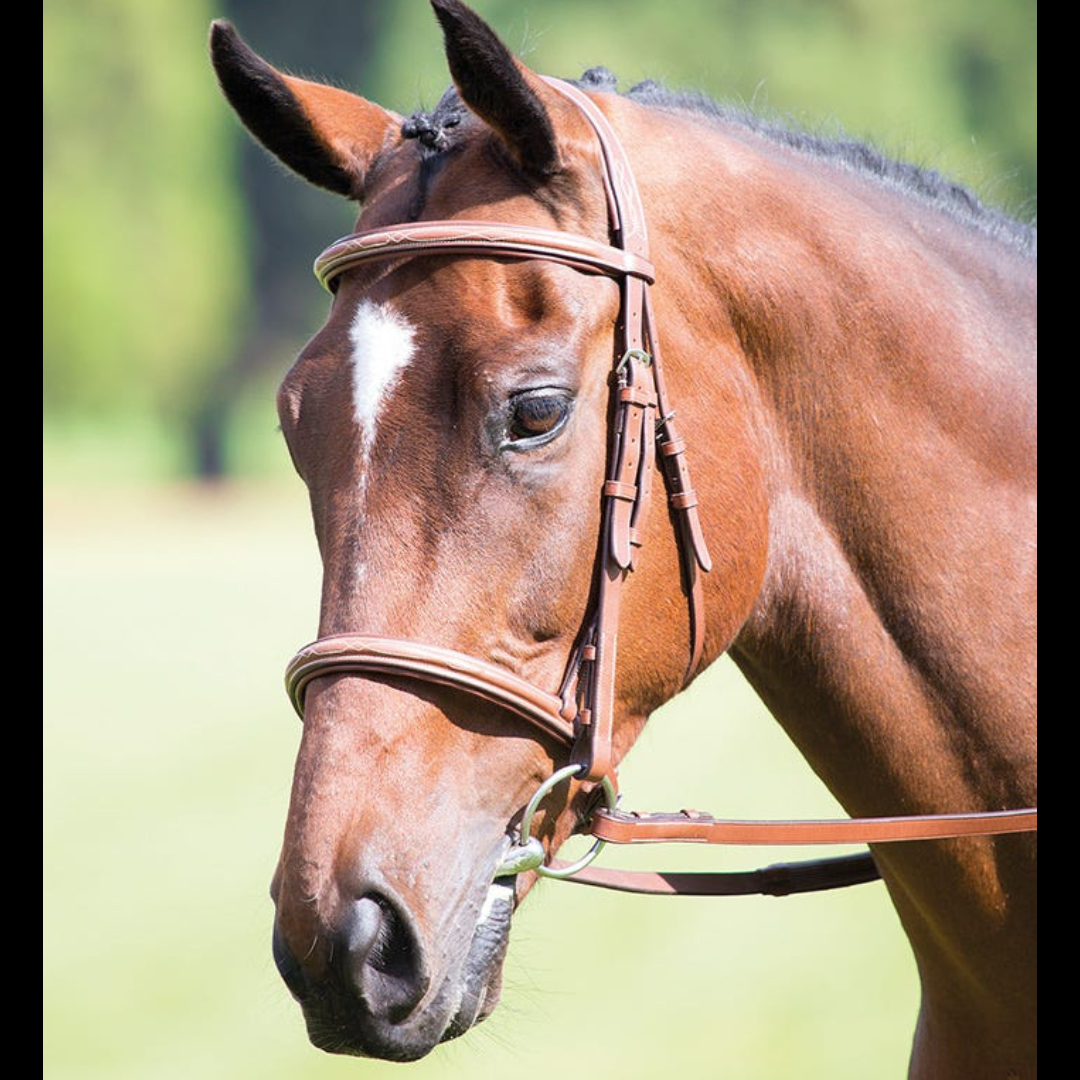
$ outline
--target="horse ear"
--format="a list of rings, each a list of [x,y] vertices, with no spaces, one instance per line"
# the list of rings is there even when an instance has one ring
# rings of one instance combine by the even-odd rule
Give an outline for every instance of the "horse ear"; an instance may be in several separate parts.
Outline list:
[[[460,0],[430,0],[443,30],[446,54],[451,75],[465,104],[497,132],[520,165],[532,175],[546,178],[560,171],[565,166],[556,131],[565,138],[567,130],[580,123],[575,110],[567,109],[563,100],[529,69],[516,60],[491,28]]]
[[[210,43],[211,56],[222,90],[245,126],[267,149],[298,174],[314,184],[357,200],[362,197],[365,177],[374,158],[400,136],[401,117],[346,91],[282,74],[251,50],[228,22],[217,21],[212,24]]]

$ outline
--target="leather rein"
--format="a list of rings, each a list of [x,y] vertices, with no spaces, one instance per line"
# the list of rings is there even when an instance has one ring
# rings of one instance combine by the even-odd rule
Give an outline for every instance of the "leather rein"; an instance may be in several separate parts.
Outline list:
[[[660,464],[677,539],[691,626],[686,683],[699,667],[704,633],[704,608],[700,576],[712,566],[696,510],[697,500],[667,397],[649,292],[654,279],[641,200],[627,156],[605,117],[586,95],[570,84],[548,78],[546,83],[577,105],[593,128],[601,148],[612,241],[610,245],[560,231],[479,221],[435,221],[353,233],[335,242],[316,259],[315,276],[331,291],[338,276],[360,263],[425,255],[474,255],[555,261],[587,273],[607,275],[621,284],[621,312],[616,331],[614,403],[602,500],[601,544],[590,605],[557,693],[543,690],[502,667],[440,646],[382,636],[347,634],[324,637],[302,648],[287,666],[285,689],[302,719],[305,691],[311,680],[327,676],[398,677],[454,687],[505,709],[567,747],[569,764],[546,781],[527,806],[518,833],[495,872],[496,878],[532,870],[542,875],[631,892],[702,895],[789,894],[871,881],[880,876],[870,853],[769,867],[752,872],[670,873],[600,869],[588,865],[605,843],[685,842],[763,845],[882,843],[1035,830],[1037,810],[824,821],[729,821],[690,811],[673,814],[633,814],[617,810],[612,752],[617,644],[621,588],[635,564],[649,502],[655,461]],[[591,813],[592,850],[574,864],[547,861],[541,842],[529,834],[533,813],[553,786],[570,779],[596,784],[607,803]]]

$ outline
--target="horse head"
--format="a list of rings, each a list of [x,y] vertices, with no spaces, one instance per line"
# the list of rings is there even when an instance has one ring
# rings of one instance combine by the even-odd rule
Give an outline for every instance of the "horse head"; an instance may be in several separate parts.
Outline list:
[[[611,419],[618,406],[616,328],[629,318],[617,275],[589,272],[572,261],[426,249],[418,254],[386,252],[333,272],[330,316],[283,380],[278,399],[281,426],[295,466],[307,487],[324,570],[319,638],[360,633],[478,658],[525,684],[559,694],[582,643],[606,556],[599,550]],[[487,696],[390,670],[365,675],[321,669],[303,687],[303,728],[281,857],[273,882],[275,958],[317,1045],[329,1050],[410,1061],[473,1026],[495,1007],[512,911],[536,878],[499,874],[528,798],[567,761],[567,745]],[[362,204],[357,230],[371,231],[461,221],[578,236],[604,247],[612,242],[611,208],[597,133],[575,102],[515,59],[486,25],[456,0],[434,0],[454,85],[434,112],[405,119],[345,91],[281,74],[253,53],[226,24],[215,24],[211,50],[222,88],[245,124],[271,152],[307,180]],[[754,602],[764,573],[766,517],[752,429],[734,391],[722,421],[712,424],[707,454],[727,464],[702,513],[730,539],[717,557],[707,635],[695,645],[687,618],[686,577],[668,513],[635,522],[635,560],[621,602],[618,673],[611,686],[610,767],[628,751],[649,714],[730,643]],[[575,831],[595,796],[596,775],[555,788],[537,810],[534,831],[551,853]],[[672,391],[691,424],[700,405],[677,357],[691,345],[679,319],[671,319]],[[611,94],[590,94],[615,125],[633,125],[639,108]],[[664,208],[650,209],[663,232]]]

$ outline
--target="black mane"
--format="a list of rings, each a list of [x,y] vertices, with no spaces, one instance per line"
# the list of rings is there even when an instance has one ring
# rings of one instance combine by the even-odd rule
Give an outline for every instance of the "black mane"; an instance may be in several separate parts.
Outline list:
[[[982,202],[971,190],[934,170],[894,159],[867,142],[840,136],[827,136],[754,113],[749,109],[715,101],[702,93],[675,91],[653,81],[644,81],[630,88],[624,96],[646,107],[688,113],[727,124],[737,125],[791,150],[844,167],[940,209],[954,220],[1000,240],[1026,255],[1037,256],[1037,226],[1018,220]],[[453,87],[449,89],[432,112],[417,111],[403,123],[402,136],[416,139],[428,150],[437,154],[452,148],[454,131],[469,114]],[[604,67],[589,68],[575,84],[583,88],[618,93],[616,76]]]

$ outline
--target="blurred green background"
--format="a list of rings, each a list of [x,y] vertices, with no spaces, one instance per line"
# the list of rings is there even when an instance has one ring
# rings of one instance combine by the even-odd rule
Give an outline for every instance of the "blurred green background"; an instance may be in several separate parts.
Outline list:
[[[46,0],[43,7],[44,1075],[52,1079],[380,1077],[402,1069],[315,1052],[270,960],[267,887],[282,826],[298,729],[280,689],[283,661],[315,632],[319,572],[302,487],[290,476],[273,409],[273,387],[326,308],[309,268],[314,253],[351,226],[351,208],[286,176],[243,136],[217,91],[204,48],[210,18],[229,17],[256,48],[282,68],[347,85],[404,114],[436,100],[447,82],[438,29],[424,0],[184,0]],[[902,1077],[917,998],[913,964],[880,885],[822,897],[712,901],[621,897],[545,882],[516,919],[503,1006],[482,1028],[406,1071],[416,1077],[560,1076],[802,1078]],[[988,201],[1033,219],[1037,200],[1037,8],[1034,0],[572,0],[477,0],[475,6],[536,69],[566,77],[603,62],[627,85],[646,77],[704,90],[826,131],[843,130],[962,179]],[[628,798],[644,809],[696,805],[736,817],[835,814],[836,806],[726,662],[655,719],[622,775]],[[746,859],[693,851],[693,865],[748,866]],[[692,738],[692,765],[677,753]]]

